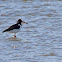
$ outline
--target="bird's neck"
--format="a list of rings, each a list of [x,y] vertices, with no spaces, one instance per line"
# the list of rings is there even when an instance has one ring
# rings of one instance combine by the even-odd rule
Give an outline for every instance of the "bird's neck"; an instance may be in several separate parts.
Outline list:
[[[22,26],[22,24],[20,23],[16,23],[19,25],[17,26]]]

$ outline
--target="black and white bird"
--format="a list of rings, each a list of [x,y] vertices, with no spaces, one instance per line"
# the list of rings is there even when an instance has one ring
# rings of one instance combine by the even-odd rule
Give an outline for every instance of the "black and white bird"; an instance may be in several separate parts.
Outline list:
[[[14,33],[14,35],[15,33],[14,38],[16,38],[16,33],[20,31],[20,27],[22,26],[22,22],[23,23],[29,24],[25,22],[20,19],[19,19],[16,24],[15,24],[11,26],[7,29],[2,32],[2,33],[7,32]]]

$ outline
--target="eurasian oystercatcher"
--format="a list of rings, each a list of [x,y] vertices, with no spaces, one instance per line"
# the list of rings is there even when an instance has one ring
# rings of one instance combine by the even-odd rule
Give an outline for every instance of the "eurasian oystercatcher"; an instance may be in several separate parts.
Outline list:
[[[2,32],[2,33],[7,32],[14,33],[14,35],[15,33],[14,38],[16,38],[16,33],[20,31],[20,25],[21,27],[23,22],[24,23],[29,24],[25,22],[20,19],[19,19],[16,24],[15,24],[11,26],[7,29]]]

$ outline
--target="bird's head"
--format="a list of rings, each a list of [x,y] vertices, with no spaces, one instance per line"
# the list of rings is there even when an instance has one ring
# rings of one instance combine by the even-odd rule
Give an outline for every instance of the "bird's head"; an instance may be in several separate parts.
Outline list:
[[[17,24],[23,25],[21,24],[24,23],[29,24],[25,22],[20,19],[17,21]]]

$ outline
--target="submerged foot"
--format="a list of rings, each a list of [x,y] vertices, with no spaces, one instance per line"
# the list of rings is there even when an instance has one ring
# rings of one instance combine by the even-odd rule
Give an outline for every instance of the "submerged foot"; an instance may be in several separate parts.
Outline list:
[[[15,38],[16,38],[15,34],[14,37]]]

